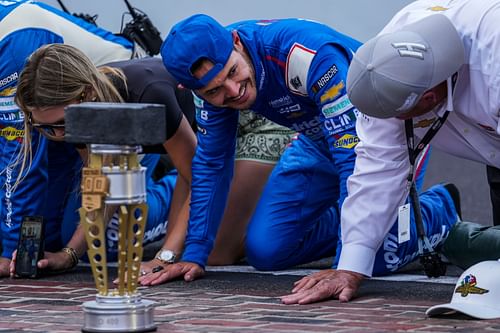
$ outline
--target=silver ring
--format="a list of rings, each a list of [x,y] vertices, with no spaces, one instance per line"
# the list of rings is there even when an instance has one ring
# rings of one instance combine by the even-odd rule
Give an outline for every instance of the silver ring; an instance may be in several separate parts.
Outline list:
[[[140,273],[141,276],[143,276],[147,274],[148,273],[144,270],[141,270]]]

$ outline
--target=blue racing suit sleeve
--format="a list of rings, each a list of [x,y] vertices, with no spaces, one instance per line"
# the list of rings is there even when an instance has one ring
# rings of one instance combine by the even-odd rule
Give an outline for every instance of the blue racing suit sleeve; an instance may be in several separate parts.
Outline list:
[[[355,128],[357,110],[348,99],[346,92],[346,80],[349,63],[347,55],[343,49],[338,48],[331,44],[328,44],[319,49],[312,64],[309,85],[309,93],[320,110],[320,119],[323,125],[322,127],[328,142],[329,149],[332,155],[333,162],[338,172],[340,193],[338,203],[339,211],[341,211],[342,205],[347,195],[347,179],[353,172],[356,157],[354,148],[359,141]],[[336,267],[342,246],[341,237],[341,229],[339,226],[336,254],[333,264]]]
[[[331,153],[333,162],[339,175],[340,187],[340,194],[338,204],[340,209],[347,194],[347,188],[346,183],[347,179],[352,173],[354,168],[355,156],[354,148],[359,141],[355,128],[356,116],[357,111],[347,97],[345,84],[346,80],[348,65],[348,58],[343,51],[331,44],[323,45],[318,51],[310,68],[308,82],[308,92],[320,111],[319,117],[322,124],[322,128],[328,143],[329,149]]]
[[[0,42],[0,82],[5,83],[0,85],[0,143],[1,147],[0,160],[0,224],[2,247],[1,257],[10,258],[17,245],[19,227],[23,216],[30,215],[41,215],[46,202],[46,192],[48,184],[46,144],[46,139],[36,133],[32,135],[33,158],[29,172],[30,176],[26,178],[26,182],[21,182],[14,191],[13,187],[19,175],[19,166],[15,162],[21,148],[24,134],[23,115],[13,101],[18,78],[28,56],[35,50],[46,43],[62,43],[62,37],[45,30],[35,29],[22,29],[14,32],[4,37]]]
[[[192,162],[192,185],[190,217],[182,261],[193,262],[205,267],[209,255],[212,249],[214,241],[225,207],[233,173],[237,126],[238,122],[238,112],[230,109],[221,109],[215,108],[200,99],[195,98],[196,116],[198,127],[198,143],[195,155]]]

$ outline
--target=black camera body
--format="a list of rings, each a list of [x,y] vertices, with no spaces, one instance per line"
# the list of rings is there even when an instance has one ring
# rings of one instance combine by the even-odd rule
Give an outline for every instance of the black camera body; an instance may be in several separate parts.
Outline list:
[[[135,42],[142,48],[151,56],[159,54],[161,46],[163,41],[161,37],[159,32],[146,15],[138,14],[134,12],[132,22],[127,23],[121,34],[126,38],[130,40]]]
[[[145,13],[132,7],[128,1],[129,0],[124,0],[129,12],[132,17],[132,21],[126,24],[121,33],[118,34],[140,46],[148,55],[153,56],[159,54],[163,40],[162,39],[159,32]],[[80,13],[75,13],[71,14],[69,10],[65,6],[62,0],[57,0],[63,11],[74,16],[82,19],[96,26],[97,15],[92,16],[88,14]]]

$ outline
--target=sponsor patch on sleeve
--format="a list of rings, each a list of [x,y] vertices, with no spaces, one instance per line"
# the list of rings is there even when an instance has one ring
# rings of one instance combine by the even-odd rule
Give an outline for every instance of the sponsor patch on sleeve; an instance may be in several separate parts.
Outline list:
[[[12,111],[18,109],[18,108],[14,101],[14,96],[2,97],[0,95],[0,111]]]
[[[7,87],[9,88],[1,89],[0,90],[0,96],[14,96],[16,92],[16,87]]]
[[[327,102],[327,101],[335,99],[338,95],[339,96],[342,90],[345,86],[344,82],[342,81],[340,81],[340,82],[327,90],[320,98],[320,102],[323,103]]]
[[[14,72],[3,78],[0,78],[0,88],[1,88],[18,80],[18,72]]]
[[[351,134],[345,134],[337,140],[334,144],[335,149],[336,148],[343,148],[350,149],[356,146],[359,141],[359,137]]]
[[[345,95],[331,103],[327,104],[322,107],[322,112],[325,117],[325,118],[329,118],[340,115],[353,108],[354,107],[350,101],[347,95]]]
[[[288,89],[294,93],[304,96],[307,96],[307,82],[309,69],[312,61],[316,53],[316,51],[308,49],[302,45],[295,43],[292,47],[288,55],[286,65],[286,80]]]
[[[313,86],[312,89],[313,92],[316,93],[322,88],[337,74],[338,70],[336,64],[333,64],[316,82]]]
[[[328,131],[329,135],[333,135],[355,128],[356,121],[357,117],[356,109],[353,109],[353,111],[349,111],[329,118],[325,118],[323,123],[326,130]]]
[[[23,139],[24,135],[24,130],[18,129],[14,127],[8,126],[9,127],[0,128],[0,137],[3,137],[9,141],[15,140],[19,141]]]

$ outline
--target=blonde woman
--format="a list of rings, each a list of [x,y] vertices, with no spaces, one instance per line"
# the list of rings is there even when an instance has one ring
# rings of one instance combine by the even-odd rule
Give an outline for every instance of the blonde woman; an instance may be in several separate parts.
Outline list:
[[[44,3],[30,0],[20,0],[18,1],[0,1],[0,214],[0,237],[1,241],[0,268],[0,276],[8,276],[11,255],[17,244],[19,228],[24,215],[43,215],[46,220],[56,220],[60,214],[65,198],[65,191],[56,191],[49,189],[56,183],[63,187],[71,186],[69,174],[49,174],[53,167],[59,168],[58,163],[66,164],[69,159],[58,160],[52,157],[48,160],[48,155],[64,156],[69,153],[64,145],[54,145],[34,131],[33,158],[31,168],[25,170],[24,181],[14,189],[14,184],[19,174],[19,164],[15,163],[24,136],[23,115],[14,102],[17,82],[26,58],[40,46],[51,43],[62,43],[79,47],[97,66],[108,62],[129,59],[137,54],[132,42],[51,7]],[[50,202],[62,204],[53,205],[44,201],[49,198],[48,192],[51,200],[58,195],[59,199]],[[57,176],[57,183],[53,180]],[[52,177],[51,183],[47,180]],[[67,170],[71,167],[66,165]]]
[[[40,48],[30,56],[19,79],[16,98],[16,102],[24,113],[26,128],[35,128],[45,137],[55,144],[63,144],[64,136],[64,107],[71,104],[87,101],[108,102],[136,102],[166,104],[167,141],[157,147],[144,147],[144,152],[159,153],[168,153],[179,175],[174,172],[168,174],[156,182],[149,177],[147,184],[147,193],[149,209],[144,244],[159,240],[165,233],[167,221],[186,220],[189,195],[190,171],[190,163],[196,144],[196,139],[191,127],[183,112],[192,114],[194,109],[190,92],[186,90],[178,90],[176,82],[165,70],[160,60],[153,58],[136,59],[98,68],[79,49],[63,44],[50,44]],[[59,221],[48,220],[46,226],[46,249],[44,258],[38,264],[40,269],[59,270],[71,268],[86,251],[86,244],[80,227],[75,228],[80,218],[76,215],[78,191],[74,187],[65,190],[70,199],[63,217],[59,217]],[[116,258],[117,242],[116,221],[112,220],[106,231],[108,260]],[[57,170],[79,180],[78,163],[72,158],[76,150],[74,146],[67,169]],[[30,131],[25,131],[24,146],[24,168],[30,168]],[[141,163],[153,170],[160,155],[147,154]],[[86,147],[79,147],[80,153],[85,161]],[[62,240],[69,229],[70,233],[69,241]],[[69,153],[71,146],[65,143],[65,148]],[[53,157],[63,159],[69,155]],[[20,185],[24,181],[20,178]],[[67,252],[76,254],[71,256]]]

